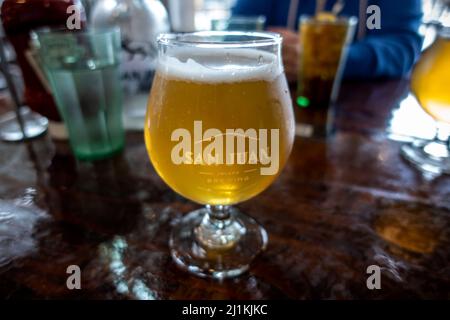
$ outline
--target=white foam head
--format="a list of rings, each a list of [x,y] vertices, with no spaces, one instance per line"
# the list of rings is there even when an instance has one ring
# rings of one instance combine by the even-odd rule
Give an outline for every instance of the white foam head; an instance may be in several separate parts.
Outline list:
[[[253,49],[227,49],[219,50],[201,48],[203,50],[195,52],[184,49],[178,49],[175,53],[170,56],[165,56],[160,59],[157,68],[158,72],[162,73],[165,77],[188,81],[199,82],[217,83],[246,81],[255,80],[272,81],[282,73],[282,65],[275,54],[264,51]]]

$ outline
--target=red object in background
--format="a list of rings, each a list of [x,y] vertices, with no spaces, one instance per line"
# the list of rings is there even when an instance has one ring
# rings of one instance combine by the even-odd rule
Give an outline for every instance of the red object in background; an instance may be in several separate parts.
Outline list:
[[[66,22],[73,12],[71,10],[67,13],[69,6],[76,5],[80,7],[82,25],[84,25],[84,11],[79,1],[75,0],[5,0],[2,5],[1,10],[1,17],[6,36],[15,49],[17,60],[23,74],[25,86],[25,94],[24,99],[26,104],[33,110],[45,116],[51,120],[57,121],[61,121],[58,111],[52,96],[44,87],[41,81],[27,59],[26,53],[29,49],[30,35],[31,30],[46,26],[53,27],[66,27]]]

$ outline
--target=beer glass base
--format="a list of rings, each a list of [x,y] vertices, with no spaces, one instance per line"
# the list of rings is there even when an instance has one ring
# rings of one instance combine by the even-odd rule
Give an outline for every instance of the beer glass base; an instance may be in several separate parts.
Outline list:
[[[266,248],[268,240],[268,235],[264,228],[252,218],[243,214],[234,208],[230,208],[230,220],[239,227],[240,236],[231,246],[217,247],[209,247],[199,241],[196,234],[196,230],[200,225],[208,213],[208,209],[205,208],[191,212],[180,220],[173,228],[170,240],[171,255],[178,266],[187,271],[201,277],[209,277],[220,279],[235,277],[247,271],[252,260],[262,251]]]
[[[47,131],[48,127],[48,119],[32,111],[27,107],[21,107],[20,112],[22,116],[24,124],[25,138],[24,136],[16,116],[15,112],[9,112],[0,117],[0,139],[3,141],[12,142],[16,142],[34,138],[38,137],[42,135]]]
[[[445,144],[437,141],[415,141],[410,144],[402,145],[401,152],[402,156],[422,172],[433,174],[433,175],[450,174],[450,152]]]

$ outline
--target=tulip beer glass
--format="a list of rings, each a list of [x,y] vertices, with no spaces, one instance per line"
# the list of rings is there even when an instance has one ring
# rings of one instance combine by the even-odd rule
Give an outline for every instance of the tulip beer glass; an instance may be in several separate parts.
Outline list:
[[[159,54],[157,70],[149,98],[145,128],[145,140],[151,162],[162,179],[175,191],[185,197],[206,207],[188,214],[173,228],[170,243],[173,259],[183,268],[198,275],[220,278],[236,276],[247,270],[249,263],[267,244],[267,235],[264,229],[254,220],[230,206],[254,197],[268,187],[280,173],[288,158],[294,140],[294,120],[291,101],[280,55],[281,38],[277,34],[258,32],[200,32],[188,34],[164,34],[159,37]]]
[[[413,92],[423,109],[436,120],[438,128],[438,133],[433,141],[416,141],[411,144],[404,145],[402,148],[402,155],[417,167],[423,171],[438,175],[443,173],[450,174],[450,95],[449,87],[450,81],[450,27],[443,27],[433,45],[426,50],[415,67],[412,75],[411,86]]]

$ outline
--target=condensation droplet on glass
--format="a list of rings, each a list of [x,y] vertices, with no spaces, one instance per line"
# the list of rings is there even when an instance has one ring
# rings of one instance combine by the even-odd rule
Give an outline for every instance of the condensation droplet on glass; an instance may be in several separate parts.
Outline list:
[[[258,58],[258,65],[259,65],[263,64],[263,57],[261,54]]]
[[[95,64],[94,60],[90,59],[87,61],[87,66],[89,69],[94,70],[96,68],[96,64]]]

